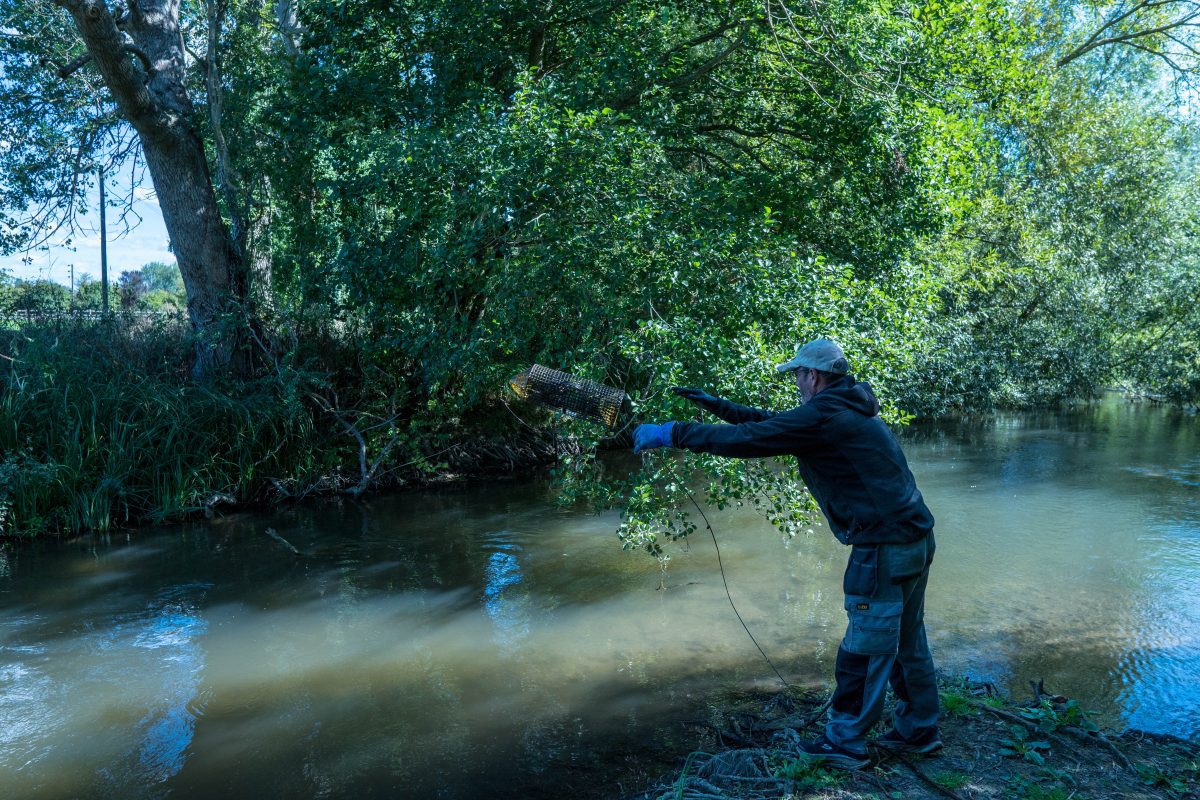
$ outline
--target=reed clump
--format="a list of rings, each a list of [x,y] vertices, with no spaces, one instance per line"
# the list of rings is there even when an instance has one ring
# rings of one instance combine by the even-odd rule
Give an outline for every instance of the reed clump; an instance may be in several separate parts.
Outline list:
[[[65,319],[48,324],[0,330],[0,468],[0,535],[17,536],[95,530],[144,520],[161,521],[203,511],[220,502],[246,502],[261,493],[272,477],[292,479],[328,468],[312,414],[270,382],[200,386],[189,378],[190,334],[184,321],[168,319],[132,324],[116,319],[100,322]]]
[[[386,368],[373,360],[353,337],[291,331],[282,323],[277,331],[282,346],[257,340],[257,378],[197,383],[192,377],[193,334],[185,319],[140,317],[81,318],[67,315],[30,322],[0,321],[0,538],[108,530],[144,522],[156,523],[243,506],[340,493],[355,497],[367,492],[447,479],[509,473],[550,462],[572,448],[572,441],[551,428],[526,424],[484,402],[471,419],[456,412],[434,413],[429,393],[414,387],[414,366],[404,363]]]

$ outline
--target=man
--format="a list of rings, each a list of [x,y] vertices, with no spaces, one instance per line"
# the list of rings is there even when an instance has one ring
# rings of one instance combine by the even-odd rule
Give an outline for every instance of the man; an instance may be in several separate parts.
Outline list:
[[[729,424],[705,424],[678,422],[637,426],[634,435],[634,453],[666,446],[741,458],[793,455],[798,459],[800,473],[839,541],[852,547],[843,582],[848,625],[836,659],[836,687],[824,736],[801,746],[805,754],[833,766],[854,770],[868,765],[866,734],[880,717],[889,682],[897,699],[893,728],[875,739],[877,746],[894,751],[924,753],[939,749],[938,700],[934,668],[923,625],[924,595],[934,551],[933,518],[925,504],[894,435],[878,416],[880,406],[868,384],[855,381],[842,349],[833,341],[818,339],[800,346],[794,358],[776,368],[792,376],[803,400],[800,406],[780,414],[738,405],[695,388],[674,390]]]

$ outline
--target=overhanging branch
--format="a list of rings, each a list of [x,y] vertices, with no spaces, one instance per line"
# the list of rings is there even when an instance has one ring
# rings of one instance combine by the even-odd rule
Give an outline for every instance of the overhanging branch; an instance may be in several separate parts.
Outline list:
[[[92,60],[91,53],[84,53],[56,69],[56,73],[60,78],[64,79],[68,78]]]
[[[1194,0],[1161,0],[1157,2],[1140,2],[1112,19],[1107,21],[1094,31],[1088,39],[1056,62],[1056,67],[1061,68],[1094,50],[1112,44],[1131,44],[1136,40],[1163,34],[1175,41],[1180,41],[1169,32],[1197,27],[1200,16],[1200,5]],[[1154,27],[1117,33],[1113,32],[1118,24],[1131,19],[1138,12],[1172,5],[1185,6],[1188,10],[1175,19]]]

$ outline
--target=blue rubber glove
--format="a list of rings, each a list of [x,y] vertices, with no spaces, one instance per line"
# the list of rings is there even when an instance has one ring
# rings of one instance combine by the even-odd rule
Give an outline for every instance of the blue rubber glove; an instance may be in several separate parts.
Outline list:
[[[636,454],[651,449],[672,446],[671,431],[674,421],[661,424],[646,424],[638,425],[634,430],[634,447],[632,451]]]
[[[678,387],[672,387],[673,393],[690,401],[705,406],[712,405],[718,403],[719,399],[701,389],[696,388]]]

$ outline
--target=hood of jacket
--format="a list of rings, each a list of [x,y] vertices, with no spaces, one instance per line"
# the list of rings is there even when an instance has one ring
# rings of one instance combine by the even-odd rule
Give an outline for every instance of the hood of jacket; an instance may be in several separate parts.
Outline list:
[[[851,374],[836,377],[829,385],[810,399],[809,403],[818,403],[823,406],[827,405],[838,410],[849,409],[868,417],[877,416],[880,410],[880,405],[869,384],[857,381]]]

